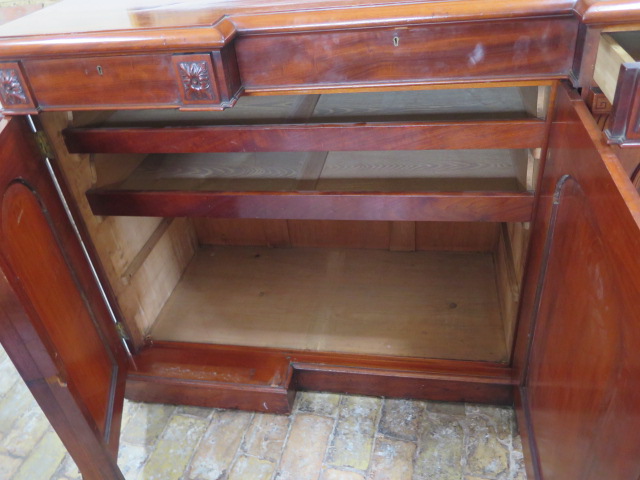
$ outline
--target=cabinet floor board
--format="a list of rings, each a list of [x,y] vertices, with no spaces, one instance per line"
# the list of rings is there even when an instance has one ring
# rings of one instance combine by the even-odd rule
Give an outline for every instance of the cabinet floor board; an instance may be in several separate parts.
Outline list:
[[[382,355],[501,362],[507,358],[492,255],[442,252],[401,252],[330,249],[273,249],[262,247],[201,247],[160,314],[150,334],[154,340],[165,340]]]

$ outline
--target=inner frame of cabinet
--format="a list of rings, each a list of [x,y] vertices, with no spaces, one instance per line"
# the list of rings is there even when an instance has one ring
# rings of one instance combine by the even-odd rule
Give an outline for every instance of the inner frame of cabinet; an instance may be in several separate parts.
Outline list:
[[[41,115],[58,152],[58,160],[75,196],[134,341],[176,341],[404,357],[509,362],[528,236],[526,217],[521,221],[418,221],[312,220],[239,218],[160,218],[92,215],[85,195],[89,190],[123,188],[141,192],[148,189],[188,192],[215,190],[236,191],[333,191],[410,192],[459,190],[489,197],[496,191],[534,196],[540,143],[524,148],[504,148],[500,138],[490,139],[493,147],[471,150],[454,145],[446,150],[322,151],[195,152],[144,154],[149,131],[164,134],[179,126],[313,124],[351,122],[453,122],[544,121],[549,87],[511,87],[455,90],[260,97],[243,97],[234,108],[221,112],[132,111],[105,114],[98,112],[74,113],[72,123],[63,113]],[[131,127],[140,153],[100,153],[98,149],[70,155],[59,131],[67,129],[82,137],[84,128],[100,130],[108,139]]]

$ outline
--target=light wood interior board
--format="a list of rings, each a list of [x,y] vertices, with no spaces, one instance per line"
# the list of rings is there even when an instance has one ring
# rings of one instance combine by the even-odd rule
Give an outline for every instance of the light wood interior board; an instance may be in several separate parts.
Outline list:
[[[494,252],[497,244],[499,224],[488,222],[398,222],[364,221],[301,220],[225,219],[195,218],[194,222],[200,245],[230,245],[251,246],[376,249],[407,251],[449,251]]]
[[[492,119],[513,119],[530,117],[517,87],[496,88],[435,90],[338,94],[326,94],[321,96],[312,118],[316,122],[352,122],[365,121],[369,122],[398,120],[407,121],[438,121],[486,118],[488,115]],[[534,91],[537,87],[520,87]]]
[[[256,97],[242,96],[233,107],[220,111],[181,111],[174,109],[154,110],[124,110],[118,111],[102,121],[93,124],[108,127],[131,126],[143,125],[148,126],[159,126],[187,124],[192,125],[209,125],[258,123],[262,124],[283,123],[294,120],[293,113],[300,108],[300,104],[306,96],[298,95],[284,95],[280,96],[266,96]]]
[[[614,33],[610,33],[610,34],[625,52],[632,58],[636,61],[640,61],[640,31],[627,31]]]
[[[514,165],[516,169],[516,178],[521,189],[532,192],[536,190],[540,164],[541,151],[540,147],[535,149],[519,150],[512,150]]]
[[[94,126],[115,127],[136,126],[196,125],[297,123],[309,120],[317,123],[332,122],[419,121],[435,121],[485,119],[518,119],[535,117],[536,113],[529,110],[520,92],[537,97],[538,86],[522,87],[476,88],[441,90],[399,91],[308,95],[242,96],[234,106],[223,111],[197,112],[188,112],[171,109],[163,110],[129,110],[119,111],[109,116],[95,116]],[[85,126],[91,122],[88,118],[82,122]]]
[[[127,284],[133,276],[138,272],[148,258],[151,253],[158,243],[163,237],[173,222],[175,218],[163,218],[155,230],[147,240],[147,241],[128,265],[126,270],[122,275],[122,281]]]
[[[530,233],[530,223],[505,223],[501,225],[498,244],[495,252],[496,276],[498,293],[500,300],[502,316],[505,332],[506,348],[510,353],[514,340],[521,290],[527,256]]]
[[[496,282],[501,309],[502,320],[504,327],[505,342],[505,347],[510,353],[516,324],[520,293],[520,282],[517,278],[510,238],[504,226],[502,227],[495,256],[496,276]]]
[[[86,227],[125,320],[136,345],[142,345],[145,330],[155,319],[160,308],[172,290],[195,250],[196,240],[195,232],[186,219],[178,222],[151,245],[149,241],[164,221],[160,218],[140,217],[102,217],[93,215],[84,193],[95,185],[96,175],[95,165],[89,155],[73,155],[68,153],[60,132],[66,127],[71,119],[64,113],[44,113],[39,116],[50,141],[66,183]],[[180,273],[158,280],[158,286],[151,286],[153,275],[163,269]],[[151,249],[141,257],[141,253],[146,247]],[[161,249],[172,253],[168,255],[160,253]],[[159,293],[164,291],[164,299]]]
[[[523,156],[514,155],[514,150],[494,150],[440,150],[385,152],[330,152],[325,162],[325,166],[317,184],[317,189],[321,191],[476,191],[492,190],[521,191],[517,181],[518,164],[523,160]]]
[[[532,117],[536,117],[540,119],[546,119],[548,110],[551,87],[547,86],[540,86],[536,88],[526,87],[521,87],[519,90],[525,110]]]
[[[290,237],[287,220],[240,219],[220,219],[199,217],[192,220],[194,225],[199,243],[207,245],[266,246],[291,246]]]
[[[593,78],[595,82],[600,88],[610,102],[613,103],[621,64],[640,60],[640,32],[621,32],[613,34],[603,34],[600,39],[596,60],[596,64]]]
[[[197,247],[197,239],[192,225],[189,219],[183,218],[176,218],[157,241],[142,263],[128,280],[127,288],[121,290],[117,296],[124,314],[129,323],[134,322],[145,334],[151,327],[165,303],[175,288],[196,251]]]
[[[91,165],[93,172],[93,188],[96,188],[117,183],[125,179],[137,169],[146,157],[146,154],[92,154],[90,157]]]
[[[361,221],[302,220],[288,220],[291,247],[338,248],[381,249],[386,250],[390,249],[391,233],[391,225],[396,222]]]
[[[153,339],[326,351],[504,362],[507,357],[492,255],[424,252],[398,252],[327,249],[272,249],[264,247],[201,247],[160,314],[151,334]]]
[[[416,222],[416,248],[420,251],[444,251],[493,252],[497,244],[500,224],[488,222]]]
[[[519,172],[526,171],[526,153],[505,149],[482,150],[442,150],[379,152],[330,152],[326,157],[316,152],[282,152],[149,155],[131,175],[114,188],[133,190],[259,191],[298,191],[311,189],[321,191],[421,192],[430,191],[522,191],[518,178]]]
[[[528,222],[515,222],[511,223],[503,224],[503,232],[505,227],[506,229],[511,249],[517,284],[520,285],[524,276],[525,269],[528,251],[529,242],[531,231],[531,224]]]

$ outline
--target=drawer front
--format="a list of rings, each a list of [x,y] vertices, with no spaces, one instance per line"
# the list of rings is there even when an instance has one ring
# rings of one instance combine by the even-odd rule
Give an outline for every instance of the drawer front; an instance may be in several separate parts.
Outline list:
[[[46,109],[50,107],[75,108],[80,107],[129,105],[134,106],[159,105],[175,106],[179,101],[178,83],[170,55],[141,55],[135,56],[101,57],[43,60],[29,60],[24,63],[27,75],[40,107]]]
[[[236,42],[239,68],[246,90],[276,90],[291,87],[317,87],[400,84],[407,83],[440,83],[452,80],[458,81],[532,77],[567,76],[569,71],[574,48],[577,23],[573,18],[552,18],[521,21],[489,22],[478,22],[330,32],[286,34],[241,37]]]
[[[174,107],[184,109],[220,109],[231,105],[240,87],[239,80],[226,73],[235,71],[233,66],[217,65],[225,61],[235,61],[235,56],[215,51],[211,53],[173,55],[167,54],[94,57],[36,60],[25,60],[24,65],[25,76],[39,109],[46,110],[114,108]],[[3,103],[5,110],[11,107]]]

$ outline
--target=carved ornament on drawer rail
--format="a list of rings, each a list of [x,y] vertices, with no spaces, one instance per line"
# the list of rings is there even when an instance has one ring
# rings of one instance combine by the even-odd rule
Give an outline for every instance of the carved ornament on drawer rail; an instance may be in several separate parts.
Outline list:
[[[1,87],[0,94],[3,104],[6,106],[12,105],[27,104],[28,100],[24,89],[20,81],[17,69],[0,69],[0,75]]]
[[[214,96],[210,74],[205,61],[199,62],[179,62],[178,67],[185,94],[185,98],[189,100],[212,100]]]

